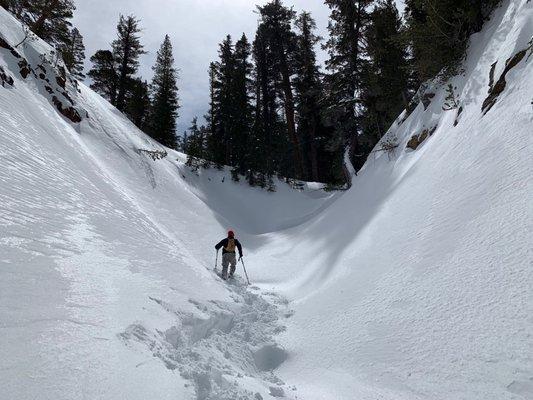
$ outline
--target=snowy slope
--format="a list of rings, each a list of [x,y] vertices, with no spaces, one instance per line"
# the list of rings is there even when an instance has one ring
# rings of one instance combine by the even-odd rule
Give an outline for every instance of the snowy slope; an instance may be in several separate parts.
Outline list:
[[[303,399],[532,399],[533,395],[533,271],[531,264],[531,135],[533,131],[533,65],[531,51],[506,75],[507,86],[494,106],[484,117],[480,109],[487,95],[491,65],[496,62],[495,81],[503,74],[506,61],[530,45],[533,34],[533,2],[505,1],[482,32],[473,37],[464,74],[453,79],[456,95],[463,111],[454,127],[457,110],[443,111],[446,87],[432,84],[429,90],[436,94],[426,111],[421,103],[403,123],[395,123],[384,140],[396,139],[399,145],[391,159],[381,151],[373,154],[353,184],[353,188],[320,216],[281,235],[272,235],[270,248],[261,249],[257,275],[292,299],[295,313],[281,342],[291,351],[290,361],[281,367],[281,375],[296,384]],[[406,148],[407,142],[425,129],[436,130],[415,152]],[[275,264],[275,275],[268,267]]]
[[[376,151],[346,193],[327,194],[311,186],[298,193],[279,181],[275,195],[231,182],[227,172],[201,171],[197,177],[183,165],[184,156],[168,150],[168,157],[154,161],[140,150],[166,150],[139,131],[97,94],[67,78],[62,84],[60,66],[55,67],[47,45],[37,40],[17,47],[18,59],[9,49],[0,47],[0,116],[0,356],[0,399],[270,399],[280,397],[309,400],[420,399],[525,399],[533,396],[533,346],[530,189],[533,74],[530,52],[506,73],[505,62],[527,47],[533,33],[533,4],[524,0],[505,1],[482,32],[473,37],[464,73],[452,80],[461,110],[442,111],[446,87],[433,82],[426,91],[434,94],[430,104],[400,116],[385,138],[399,143],[392,156]],[[246,263],[254,285],[247,289],[240,280],[228,286],[209,270],[214,262],[213,246],[229,227],[235,228],[245,246]],[[12,46],[23,40],[22,28],[0,7],[0,38]],[[485,116],[480,109],[488,94],[491,65],[495,82],[505,73],[506,86]],[[415,150],[405,149],[408,141],[425,130],[434,132]],[[23,58],[33,70],[24,78],[19,64]],[[63,104],[61,115],[53,95]]]
[[[240,384],[268,397],[270,382],[264,383],[261,376],[275,380],[255,367],[252,351],[272,344],[270,330],[278,330],[276,307],[240,287],[228,288],[208,269],[214,265],[214,243],[221,239],[228,227],[264,232],[277,226],[292,226],[297,219],[316,212],[334,196],[310,190],[298,194],[280,182],[277,196],[236,184],[221,184],[222,174],[208,171],[197,177],[185,168],[182,155],[172,152],[164,159],[155,161],[137,150],[163,150],[90,89],[66,79],[65,89],[56,83],[58,73],[48,47],[38,40],[9,50],[23,39],[23,29],[10,15],[0,8],[0,34],[5,46],[0,48],[0,65],[7,79],[0,88],[0,325],[2,340],[0,351],[1,398],[24,399],[101,399],[192,398],[198,393],[205,397],[217,386],[229,385],[207,358],[225,355],[221,344],[226,337],[248,334],[248,340],[233,352],[243,360],[224,360],[233,381],[238,373],[251,382]],[[59,113],[51,96],[55,96],[67,107],[71,102],[82,118],[77,124]],[[242,318],[257,314],[247,333]],[[226,204],[218,213],[209,206],[217,203]],[[227,399],[241,392],[229,387]],[[31,69],[25,78],[19,62]],[[257,219],[257,208],[270,217]],[[247,250],[259,243],[247,240]],[[221,350],[203,349],[217,344]],[[244,199],[254,200],[246,206]]]

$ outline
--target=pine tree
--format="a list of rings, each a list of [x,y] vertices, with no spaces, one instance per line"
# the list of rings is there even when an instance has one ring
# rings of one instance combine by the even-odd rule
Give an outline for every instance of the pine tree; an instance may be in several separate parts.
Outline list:
[[[265,5],[258,7],[260,18],[259,28],[258,29],[261,33],[263,44],[268,50],[270,55],[269,60],[273,66],[276,80],[275,84],[279,93],[282,93],[282,102],[284,110],[287,134],[292,146],[292,151],[293,158],[292,165],[295,178],[302,178],[305,170],[303,162],[302,149],[296,132],[295,109],[293,90],[293,85],[291,79],[294,71],[293,60],[296,43],[296,39],[295,34],[292,29],[292,23],[296,14],[293,10],[286,7],[282,4],[281,0],[274,0]]]
[[[84,68],[85,52],[85,47],[83,43],[83,38],[78,29],[74,27],[71,31],[67,42],[60,47],[60,51],[65,64],[73,76],[79,79],[86,78],[83,72]]]
[[[115,65],[115,58],[110,50],[99,50],[89,59],[93,64],[93,66],[87,75],[92,81],[90,87],[109,101],[112,104],[116,106],[118,75],[118,71]]]
[[[382,0],[372,12],[370,18],[370,23],[366,31],[366,52],[369,62],[364,65],[362,83],[361,98],[364,109],[361,120],[362,130],[362,153],[370,152],[375,145],[388,129],[390,125],[407,105],[409,99],[412,94],[410,72],[407,49],[401,40],[402,30],[402,21],[397,9],[393,0]]]
[[[187,165],[195,170],[197,170],[201,165],[202,160],[205,156],[205,150],[206,146],[205,139],[206,128],[203,126],[199,127],[197,117],[196,117],[191,121],[191,126],[188,131],[186,146],[187,160]]]
[[[187,131],[185,131],[180,139],[179,137],[178,140],[178,150],[186,154],[188,153],[189,144],[188,135]]]
[[[19,6],[22,1],[20,0],[0,0],[0,6],[16,15],[16,11],[18,6]]]
[[[206,123],[205,147],[205,151],[204,168],[209,168],[212,164],[213,159],[214,161],[214,151],[216,151],[215,144],[212,138],[213,129],[214,126],[213,122],[215,117],[217,104],[216,105],[215,91],[216,69],[216,62],[211,62],[208,69],[209,77],[209,84],[210,90],[209,99],[209,107],[207,112],[204,116]]]
[[[320,74],[316,59],[315,47],[321,39],[314,32],[316,29],[316,23],[308,12],[302,12],[296,20],[296,26],[298,30],[297,40],[296,61],[296,76],[295,81],[296,104],[298,128],[298,133],[300,140],[303,144],[304,154],[306,160],[305,169],[310,172],[305,175],[315,181],[320,181],[319,171],[318,154],[319,139],[321,127],[321,122],[320,118],[321,110],[319,104],[322,94],[322,89],[320,79]]]
[[[26,0],[24,1],[15,1],[11,8],[16,10],[16,15],[26,23],[35,34],[50,44],[55,45],[62,45],[67,44],[70,36],[71,22],[75,8],[74,0]]]
[[[461,67],[461,62],[465,54],[470,34],[480,30],[484,21],[490,14],[495,6],[499,4],[501,0],[406,0],[406,15],[407,29],[405,35],[406,42],[412,47],[416,71],[421,82],[434,77],[439,74],[443,80],[459,72]]]
[[[157,54],[156,62],[153,67],[154,75],[151,86],[153,105],[150,120],[152,137],[159,141],[166,146],[172,148],[176,148],[177,144],[176,131],[176,120],[178,115],[179,104],[177,82],[177,71],[174,65],[174,61],[172,44],[167,34]]]
[[[141,30],[139,27],[139,20],[132,16],[125,17],[121,14],[117,27],[117,38],[112,43],[113,55],[115,60],[118,80],[117,85],[116,107],[121,111],[124,111],[129,88],[132,80],[138,69],[139,65],[139,57],[145,53],[143,46],[140,42],[139,34]]]
[[[251,46],[246,36],[243,34],[240,40],[236,42],[234,53],[234,68],[232,81],[233,115],[233,133],[232,138],[233,156],[230,164],[235,167],[234,172],[234,176],[244,175],[249,167],[249,159],[248,148],[252,125],[251,88],[251,76],[253,67],[250,61],[251,53]]]
[[[129,118],[137,127],[145,132],[149,132],[148,128],[149,118],[151,107],[151,100],[149,94],[149,87],[148,83],[140,78],[136,78],[132,82],[130,90],[128,92],[128,97],[126,101],[126,106],[125,113]]]
[[[372,0],[324,0],[331,11],[328,29],[331,36],[325,46],[329,54],[329,58],[326,62],[326,67],[329,73],[327,79],[328,101],[328,119],[335,129],[337,137],[332,143],[342,147],[336,150],[340,152],[346,143],[351,160],[357,170],[365,161],[355,157],[359,150],[359,138],[360,128],[358,122],[358,115],[359,101],[358,94],[361,88],[361,77],[363,65],[365,61],[364,44],[364,33],[369,21],[368,7]]]
[[[216,166],[220,168],[223,165],[230,165],[232,157],[232,137],[234,133],[234,107],[233,84],[235,63],[234,54],[234,50],[231,36],[228,35],[219,47],[219,60],[212,64],[212,78],[211,82],[212,96],[212,101],[210,115],[210,121],[211,134],[209,140],[209,154]]]
[[[271,55],[266,39],[265,26],[259,25],[253,45],[253,56],[255,63],[255,74],[254,79],[255,99],[254,122],[249,143],[250,164],[252,169],[257,172],[258,176],[252,173],[247,177],[250,184],[264,187],[264,180],[263,174],[272,175],[276,166],[276,145],[283,133],[283,125],[277,112],[279,105],[278,93],[275,84],[277,76],[273,65],[270,61]]]

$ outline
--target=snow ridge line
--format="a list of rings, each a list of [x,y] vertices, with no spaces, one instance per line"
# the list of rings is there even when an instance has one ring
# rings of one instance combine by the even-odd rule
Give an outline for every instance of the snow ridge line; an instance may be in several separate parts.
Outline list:
[[[175,325],[164,331],[151,331],[140,323],[131,324],[119,336],[127,346],[136,347],[142,351],[149,350],[153,356],[161,360],[168,369],[178,371],[182,377],[190,381],[191,396],[196,400],[261,400],[272,397],[294,399],[296,388],[286,384],[273,373],[288,357],[288,353],[274,341],[274,337],[287,329],[280,322],[280,318],[290,318],[293,314],[287,300],[272,292],[259,293],[259,288],[252,286],[249,290],[240,278],[227,282],[233,302],[209,301],[206,305],[194,300],[189,300],[198,310],[200,314],[186,313],[178,310],[172,304],[150,296],[150,300],[158,304],[167,312],[177,317]],[[250,387],[250,379],[259,380],[264,384],[256,390],[245,389],[241,386]]]

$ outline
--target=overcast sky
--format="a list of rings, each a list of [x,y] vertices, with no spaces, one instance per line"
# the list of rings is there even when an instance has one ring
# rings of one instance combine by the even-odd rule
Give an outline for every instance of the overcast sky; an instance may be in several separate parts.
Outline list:
[[[180,133],[189,126],[190,122],[194,116],[202,116],[207,110],[209,90],[208,85],[208,65],[217,58],[218,45],[227,33],[238,39],[244,31],[252,41],[257,23],[257,14],[254,13],[256,4],[265,4],[268,0],[89,0],[77,0],[74,23],[83,35],[86,48],[87,61],[86,66],[90,64],[88,60],[95,50],[109,48],[109,43],[116,37],[116,24],[120,14],[133,14],[141,19],[142,41],[148,53],[141,58],[140,76],[149,80],[152,76],[151,68],[154,63],[156,53],[166,33],[170,35],[173,44],[176,66],[180,71],[179,85],[181,106],[178,124]],[[286,0],[284,4],[293,6],[296,11],[309,10],[316,20],[321,35],[325,37],[329,12],[322,0]]]

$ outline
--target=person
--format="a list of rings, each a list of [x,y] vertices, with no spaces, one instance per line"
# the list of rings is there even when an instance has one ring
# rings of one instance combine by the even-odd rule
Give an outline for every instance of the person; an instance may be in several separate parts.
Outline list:
[[[229,278],[232,278],[235,272],[237,263],[236,256],[236,248],[238,249],[239,255],[239,260],[243,257],[243,253],[241,244],[235,237],[234,231],[230,230],[227,237],[219,242],[215,247],[217,251],[221,248],[223,249],[222,254],[222,277],[225,281],[228,277],[228,266],[231,266],[229,276]]]

